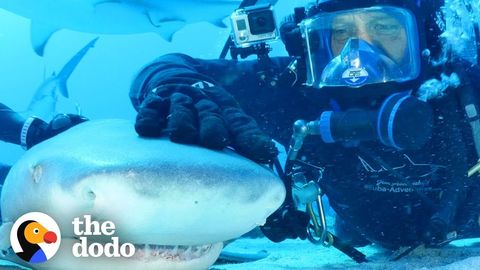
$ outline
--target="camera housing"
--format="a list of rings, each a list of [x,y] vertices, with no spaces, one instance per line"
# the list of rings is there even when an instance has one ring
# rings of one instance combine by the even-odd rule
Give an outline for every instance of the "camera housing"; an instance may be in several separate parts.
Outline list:
[[[248,47],[254,44],[268,41],[278,39],[278,31],[276,25],[275,17],[273,12],[273,8],[269,5],[263,5],[261,6],[254,6],[236,10],[231,14],[231,19],[233,34],[232,38],[237,47]]]

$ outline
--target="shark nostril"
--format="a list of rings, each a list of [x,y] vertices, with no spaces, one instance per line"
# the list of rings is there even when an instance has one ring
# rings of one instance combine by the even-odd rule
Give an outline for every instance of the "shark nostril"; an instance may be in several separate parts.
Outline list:
[[[96,196],[95,192],[94,192],[91,190],[90,190],[87,195],[89,199],[94,200],[95,200]]]
[[[91,189],[87,189],[85,193],[84,192],[84,196],[89,200],[93,200],[92,201],[96,199],[96,193]]]

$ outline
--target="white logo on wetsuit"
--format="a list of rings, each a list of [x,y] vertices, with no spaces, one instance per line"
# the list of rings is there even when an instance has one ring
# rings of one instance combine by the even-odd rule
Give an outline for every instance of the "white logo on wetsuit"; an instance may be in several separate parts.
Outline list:
[[[207,88],[212,87],[215,85],[211,83],[206,81],[199,81],[191,85],[193,87],[203,89]]]
[[[404,154],[403,157],[404,162],[398,166],[392,166],[390,170],[377,163],[377,169],[373,166],[364,158],[357,156],[364,170],[362,180],[366,181],[364,189],[381,192],[406,193],[417,191],[423,192],[428,191],[433,191],[434,189],[430,183],[436,179],[435,173],[440,169],[446,168],[446,166],[434,164],[429,164],[415,163],[408,155]],[[398,179],[398,176],[404,178],[404,180]]]

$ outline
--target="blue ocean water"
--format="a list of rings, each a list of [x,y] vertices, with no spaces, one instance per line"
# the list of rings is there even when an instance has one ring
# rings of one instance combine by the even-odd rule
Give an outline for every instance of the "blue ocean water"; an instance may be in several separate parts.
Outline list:
[[[220,28],[204,22],[188,25],[175,34],[172,42],[167,42],[155,33],[150,33],[123,35],[100,35],[89,33],[82,33],[64,29],[53,34],[46,47],[44,57],[34,54],[30,41],[30,20],[0,8],[0,86],[0,102],[18,111],[25,111],[37,87],[54,72],[59,70],[67,60],[94,37],[100,37],[94,48],[90,50],[69,79],[68,85],[71,101],[59,100],[59,112],[76,112],[76,103],[80,107],[83,115],[92,119],[109,118],[119,118],[134,119],[135,114],[128,97],[130,84],[137,71],[144,65],[156,58],[167,53],[179,52],[202,58],[218,58],[230,30],[226,28]],[[24,152],[18,146],[10,145],[0,142],[0,162],[12,164]],[[280,1],[276,7],[276,14],[279,19],[292,11],[292,7],[306,4],[306,0]],[[276,44],[275,54],[285,54],[281,44]],[[228,19],[224,21],[229,25]]]
[[[140,67],[159,56],[168,53],[179,52],[202,58],[217,58],[229,33],[229,29],[222,29],[206,23],[200,23],[187,26],[174,35],[173,42],[169,43],[154,33],[149,33],[130,35],[100,35],[63,30],[53,35],[47,46],[44,57],[40,57],[33,52],[30,42],[30,20],[0,9],[0,47],[0,86],[0,101],[18,111],[25,110],[33,94],[42,81],[54,71],[58,71],[69,58],[94,37],[100,36],[95,48],[89,51],[87,55],[72,75],[68,83],[71,101],[60,100],[58,112],[75,112],[78,106],[81,110],[82,114],[91,119],[116,118],[134,119],[135,113],[128,98],[128,92],[131,81]],[[13,164],[24,152],[18,146],[0,143],[0,162]],[[292,5],[301,5],[306,1],[279,1],[276,11],[279,18],[291,12]],[[274,55],[286,55],[281,45],[276,43]]]

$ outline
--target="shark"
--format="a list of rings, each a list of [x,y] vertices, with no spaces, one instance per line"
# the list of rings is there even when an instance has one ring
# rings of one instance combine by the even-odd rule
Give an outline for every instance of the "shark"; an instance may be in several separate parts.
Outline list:
[[[56,106],[59,96],[67,98],[69,97],[67,86],[67,82],[73,72],[90,49],[93,48],[98,39],[98,36],[89,42],[67,61],[58,73],[54,73],[41,84],[37,89],[32,99],[31,100],[27,110],[27,114],[33,114],[37,117],[47,122],[52,119],[53,116],[56,111]]]
[[[45,46],[52,34],[61,29],[68,29],[76,31],[100,34],[129,34],[153,32],[157,33],[167,40],[171,42],[173,34],[179,30],[187,24],[201,22],[208,22],[217,26],[226,27],[223,20],[235,10],[241,4],[242,0],[179,0],[173,1],[151,0],[1,0],[0,8],[30,19],[31,23],[31,40],[33,48],[38,55],[43,55]]]
[[[269,215],[279,208],[285,197],[285,188],[280,178],[269,169],[239,155],[231,150],[215,151],[191,145],[176,144],[165,138],[143,138],[136,135],[131,121],[119,119],[104,119],[87,121],[33,147],[14,164],[6,179],[1,195],[2,225],[0,229],[0,258],[18,262],[36,269],[177,269],[207,269],[218,257],[225,241],[236,238],[264,223]],[[26,212],[42,212],[52,217],[61,228],[61,248],[52,259],[42,264],[30,265],[19,261],[9,248],[8,234],[13,222]],[[127,258],[76,258],[72,256],[72,246],[80,241],[74,233],[72,223],[74,217],[81,217],[87,213],[96,221],[108,220],[114,222],[117,229],[116,234],[122,242],[132,243],[136,247],[134,256]]]

